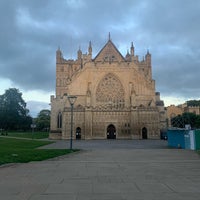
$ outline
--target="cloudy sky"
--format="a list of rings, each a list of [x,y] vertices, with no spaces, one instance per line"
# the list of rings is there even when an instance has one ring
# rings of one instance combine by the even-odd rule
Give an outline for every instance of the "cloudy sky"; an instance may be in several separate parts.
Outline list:
[[[135,48],[135,53],[142,59],[148,48],[152,55],[153,77],[156,81],[156,87],[157,91],[161,92],[161,98],[165,101],[165,105],[184,103],[187,99],[200,99],[200,27],[199,23],[200,19],[200,0],[103,0],[0,0],[0,21],[1,25],[0,38],[0,94],[4,93],[6,89],[13,87],[18,88],[23,94],[23,98],[27,103],[32,115],[34,115],[42,109],[47,108],[50,101],[50,95],[55,94],[55,51],[60,47],[66,59],[75,57],[79,46],[84,54],[87,50],[89,41],[92,40],[93,52],[94,57],[105,44],[108,38],[108,33],[111,32],[111,38],[113,42],[124,56],[133,41]]]

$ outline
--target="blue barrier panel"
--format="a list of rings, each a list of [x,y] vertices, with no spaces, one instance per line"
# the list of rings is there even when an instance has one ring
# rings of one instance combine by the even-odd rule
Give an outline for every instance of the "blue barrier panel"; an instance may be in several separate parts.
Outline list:
[[[167,133],[168,137],[168,146],[177,148],[181,148],[185,149],[185,137],[184,137],[186,132],[188,132],[188,130],[176,129],[171,130],[169,129]]]
[[[200,148],[200,130],[195,130],[195,144],[196,150],[199,150]]]
[[[191,140],[189,139],[191,139],[189,134],[188,133],[187,131],[184,135],[185,143],[185,149],[191,149]]]

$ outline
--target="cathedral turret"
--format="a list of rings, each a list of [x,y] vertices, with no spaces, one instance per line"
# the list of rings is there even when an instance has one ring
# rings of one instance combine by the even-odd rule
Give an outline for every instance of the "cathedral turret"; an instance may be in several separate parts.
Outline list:
[[[147,50],[147,54],[145,56],[145,61],[147,65],[148,71],[149,76],[150,75],[151,78],[152,76],[151,63],[151,53],[150,55],[149,50]]]
[[[111,41],[111,36],[109,31],[108,40],[109,41]]]
[[[131,61],[131,57],[128,49],[127,52],[126,57],[125,57],[127,61]]]
[[[92,45],[90,40],[89,44],[88,51],[89,56],[92,58]]]
[[[82,51],[80,50],[80,46],[79,49],[77,52],[77,56],[78,60],[81,60],[82,58]]]
[[[60,48],[59,46],[56,52],[56,63],[61,63],[63,58],[62,53],[60,49]]]
[[[151,64],[151,53],[150,55],[149,50],[147,50],[147,54],[145,56],[145,61],[147,62],[147,66],[149,66],[150,68]]]
[[[130,50],[131,52],[131,56],[134,56],[134,48],[133,43],[132,41]]]

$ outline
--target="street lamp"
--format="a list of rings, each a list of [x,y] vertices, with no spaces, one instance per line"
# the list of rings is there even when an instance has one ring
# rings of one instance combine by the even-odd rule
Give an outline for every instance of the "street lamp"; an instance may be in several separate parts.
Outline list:
[[[70,95],[66,97],[68,97],[68,100],[71,106],[71,128],[70,143],[70,150],[72,150],[72,144],[73,130],[73,107],[75,102],[77,98],[77,96],[74,96]]]

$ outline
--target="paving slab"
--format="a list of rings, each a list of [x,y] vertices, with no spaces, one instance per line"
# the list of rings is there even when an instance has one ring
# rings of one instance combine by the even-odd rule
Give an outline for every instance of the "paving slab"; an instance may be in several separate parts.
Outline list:
[[[112,144],[113,148],[107,147],[107,144],[100,143],[106,148],[93,148],[86,148],[79,152],[40,162],[32,162],[24,164],[17,164],[0,167],[0,192],[2,200],[20,199],[21,200],[62,200],[66,199],[75,200],[133,200],[170,200],[194,200],[199,199],[200,193],[199,187],[200,183],[200,157],[196,152],[188,150],[177,149],[157,148],[159,145],[154,148],[149,143],[149,148],[130,148],[130,142],[127,150],[124,146],[125,144],[123,140],[123,148],[117,148]]]

